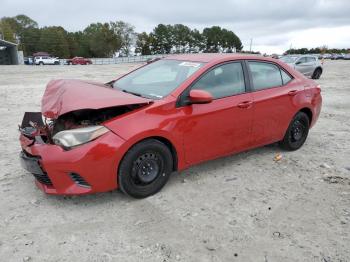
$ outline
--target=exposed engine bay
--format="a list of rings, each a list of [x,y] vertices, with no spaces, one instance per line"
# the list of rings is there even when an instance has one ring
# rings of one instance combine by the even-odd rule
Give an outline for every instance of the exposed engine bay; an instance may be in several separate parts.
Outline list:
[[[33,138],[39,136],[46,143],[53,143],[52,137],[59,132],[73,129],[99,125],[104,122],[113,118],[127,113],[144,106],[145,105],[127,105],[123,106],[113,107],[108,108],[96,109],[83,109],[69,112],[60,116],[56,119],[49,119],[43,118],[41,112],[26,112],[23,119],[21,126],[19,128],[22,134],[29,138]]]

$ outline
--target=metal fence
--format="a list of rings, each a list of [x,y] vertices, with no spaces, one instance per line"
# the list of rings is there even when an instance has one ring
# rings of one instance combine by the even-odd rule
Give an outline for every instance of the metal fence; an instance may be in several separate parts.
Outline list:
[[[143,56],[136,56],[124,57],[104,58],[90,58],[90,59],[92,62],[92,64],[100,65],[111,64],[132,63],[134,63],[145,62],[151,59],[160,58],[165,57],[165,55],[145,55]],[[60,63],[61,65],[66,64],[66,59],[60,59]]]

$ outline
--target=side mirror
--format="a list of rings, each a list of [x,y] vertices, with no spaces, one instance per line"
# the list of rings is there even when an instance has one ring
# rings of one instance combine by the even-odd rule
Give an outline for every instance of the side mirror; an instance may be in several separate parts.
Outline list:
[[[203,104],[212,102],[213,98],[213,97],[209,92],[202,90],[191,90],[189,96],[189,102],[192,104]]]

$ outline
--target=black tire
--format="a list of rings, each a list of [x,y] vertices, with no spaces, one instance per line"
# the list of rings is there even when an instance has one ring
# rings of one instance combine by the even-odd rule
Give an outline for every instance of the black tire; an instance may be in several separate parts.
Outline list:
[[[148,139],[133,146],[125,155],[121,162],[118,173],[118,183],[121,191],[134,198],[144,198],[154,194],[161,190],[168,180],[173,168],[173,160],[172,155],[168,147],[160,141],[153,139]]]
[[[303,112],[298,112],[294,117],[289,126],[283,139],[280,143],[281,147],[289,151],[293,151],[299,149],[305,142],[307,138],[309,132],[310,120],[308,116]]]
[[[322,73],[322,70],[320,68],[316,68],[312,76],[312,79],[319,79]]]
[[[39,65],[44,65],[44,63],[43,62],[39,62]]]

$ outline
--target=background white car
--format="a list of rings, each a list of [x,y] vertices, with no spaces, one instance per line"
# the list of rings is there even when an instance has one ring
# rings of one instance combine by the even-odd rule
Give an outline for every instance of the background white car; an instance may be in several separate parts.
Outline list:
[[[60,63],[59,59],[56,57],[42,56],[38,56],[40,57],[35,57],[34,60],[36,65],[59,65]]]
[[[323,72],[323,67],[321,63],[318,58],[318,57],[311,55],[286,55],[288,56],[283,56],[279,59],[281,60],[296,70],[300,72],[306,76],[313,79],[319,79]]]

